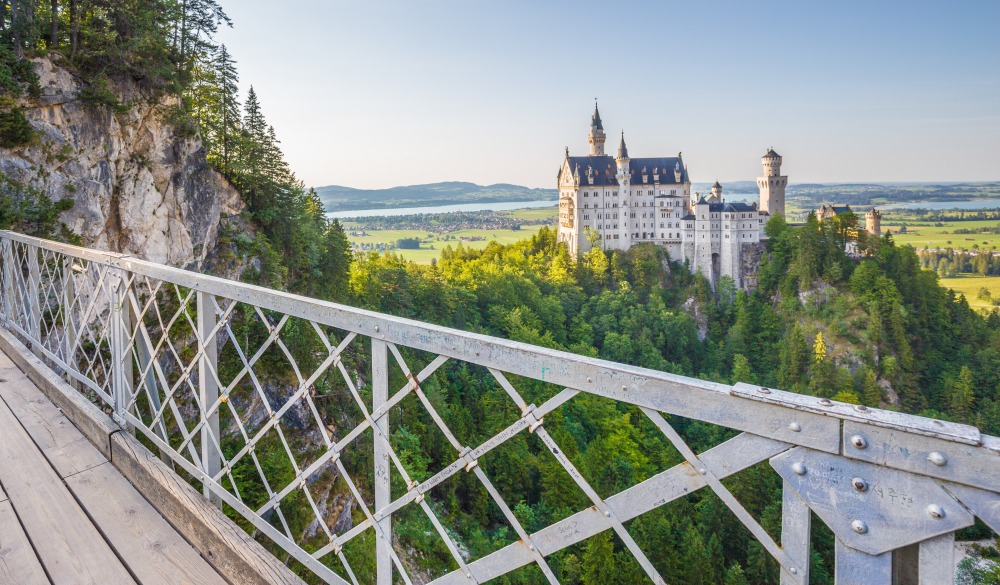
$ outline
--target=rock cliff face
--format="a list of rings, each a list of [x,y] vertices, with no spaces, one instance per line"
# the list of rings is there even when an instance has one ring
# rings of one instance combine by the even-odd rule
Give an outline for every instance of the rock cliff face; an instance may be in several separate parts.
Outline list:
[[[35,62],[43,96],[21,103],[38,136],[28,147],[0,150],[0,172],[14,180],[40,189],[52,199],[74,198],[75,206],[60,219],[82,237],[86,246],[134,255],[154,261],[199,271],[217,243],[221,223],[243,211],[243,201],[226,180],[206,163],[205,151],[198,138],[179,136],[172,125],[164,121],[164,113],[177,104],[176,98],[166,98],[153,105],[139,98],[134,87],[115,87],[125,103],[133,104],[125,114],[115,113],[108,106],[84,104],[80,98],[80,85],[71,73],[42,58]]]

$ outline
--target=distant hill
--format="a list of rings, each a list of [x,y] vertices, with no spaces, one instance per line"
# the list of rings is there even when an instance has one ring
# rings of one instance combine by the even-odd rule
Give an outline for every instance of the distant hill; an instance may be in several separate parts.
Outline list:
[[[503,183],[483,186],[467,182],[442,182],[422,185],[403,186],[381,189],[359,189],[334,185],[315,188],[327,211],[346,211],[368,209],[383,209],[460,204],[558,200],[556,189],[541,189]],[[802,206],[809,207],[828,202],[864,205],[903,202],[938,201],[1000,198],[1000,182],[940,183],[901,183],[855,184],[789,184],[787,191],[788,198],[798,200]],[[723,184],[726,196],[754,198],[757,192],[755,181],[730,181]],[[710,193],[712,183],[693,183],[693,192]]]
[[[336,185],[317,187],[316,191],[323,203],[327,211],[346,211],[355,210],[449,205],[471,203],[484,203],[557,200],[557,191],[553,189],[530,188],[511,184],[498,184],[483,186],[467,182],[443,182],[421,185],[403,186],[381,189],[358,189]]]

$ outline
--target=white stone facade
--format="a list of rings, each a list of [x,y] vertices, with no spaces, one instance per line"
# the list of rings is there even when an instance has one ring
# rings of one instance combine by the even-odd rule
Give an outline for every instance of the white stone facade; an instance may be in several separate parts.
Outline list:
[[[605,133],[596,105],[588,137],[590,151],[587,156],[571,157],[568,148],[558,174],[559,206],[558,241],[566,243],[571,255],[577,256],[590,251],[592,242],[606,250],[625,250],[638,243],[651,243],[662,247],[672,259],[687,263],[693,272],[701,272],[715,285],[721,276],[730,276],[741,289],[755,286],[755,265],[747,255],[758,253],[769,214],[760,212],[757,203],[723,203],[721,185],[716,183],[710,196],[692,199],[690,178],[682,157],[629,158],[623,135],[615,158],[604,154]],[[765,172],[767,187],[761,186],[761,201],[767,199],[771,210],[784,214],[784,187],[788,178],[780,176],[780,157],[770,149],[763,159]]]

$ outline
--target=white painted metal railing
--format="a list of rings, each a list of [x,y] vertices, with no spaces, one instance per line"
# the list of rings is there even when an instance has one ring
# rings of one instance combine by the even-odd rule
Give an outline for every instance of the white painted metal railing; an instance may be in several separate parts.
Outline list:
[[[604,531],[613,531],[654,583],[664,581],[624,524],[634,518],[704,487],[714,492],[781,566],[781,584],[808,584],[811,511],[836,534],[836,582],[876,585],[919,578],[919,583],[953,583],[953,533],[979,518],[1000,533],[1000,440],[966,426],[741,384],[727,386],[417,322],[216,278],[123,256],[2,232],[2,322],[59,372],[203,488],[206,497],[225,504],[327,583],[357,582],[343,549],[369,530],[374,532],[378,584],[412,580],[393,542],[392,516],[410,508],[423,511],[451,553],[455,568],[433,583],[480,583],[534,563],[552,583],[557,581],[546,557]],[[547,431],[543,419],[583,393],[637,406],[680,453],[685,461],[614,495],[602,498]],[[592,505],[529,535],[479,462],[519,433],[536,434]],[[451,360],[486,368],[519,411],[507,428],[479,444],[468,444],[450,429],[421,386]],[[424,496],[433,488],[464,472],[476,476],[511,526],[518,540],[481,558],[469,559]],[[414,481],[391,443],[389,412],[413,395],[454,449],[454,460],[422,482]],[[781,540],[777,542],[720,481],[766,460],[784,480]],[[333,470],[345,483],[365,519],[338,534],[312,493],[317,474]],[[696,454],[663,415],[691,418],[740,431],[735,437]],[[318,407],[317,387],[331,376],[354,398],[360,417],[347,427]],[[300,538],[286,522],[287,504],[302,497],[316,516],[320,537]],[[315,335],[323,350],[310,358],[316,363],[304,372],[288,343],[293,322],[298,335]],[[255,447],[265,444],[292,467],[292,481],[272,485]],[[517,388],[522,378],[540,381],[557,388],[536,406]],[[371,453],[370,477],[356,477],[345,463],[354,452]],[[267,500],[252,508],[238,488],[249,480],[265,490]],[[288,372],[281,380],[266,379],[261,362],[278,360]],[[293,412],[312,427],[312,445],[286,421]],[[351,347],[370,361],[361,368],[344,363]],[[428,356],[415,374],[403,354]],[[400,389],[389,388],[392,367],[407,380]],[[393,494],[390,474],[397,474],[405,488]]]

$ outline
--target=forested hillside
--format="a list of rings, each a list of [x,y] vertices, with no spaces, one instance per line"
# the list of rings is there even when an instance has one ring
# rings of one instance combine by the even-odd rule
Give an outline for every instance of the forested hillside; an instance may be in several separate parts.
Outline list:
[[[320,199],[293,176],[253,89],[240,101],[235,58],[212,40],[216,29],[229,23],[216,0],[0,0],[0,142],[11,150],[42,140],[24,114],[39,94],[33,64],[45,59],[74,73],[84,86],[77,99],[117,117],[139,102],[174,96],[178,107],[161,111],[166,121],[204,144],[207,159],[241,194],[246,206],[246,230],[224,229],[217,260],[246,266],[244,277],[266,285],[385,312],[635,365],[728,383],[742,381],[977,425],[986,433],[1000,435],[1000,314],[980,315],[937,282],[912,249],[895,245],[890,237],[863,242],[861,260],[846,256],[843,245],[855,227],[848,216],[791,229],[776,217],[768,226],[768,250],[759,275],[760,290],[748,295],[724,280],[716,290],[653,246],[642,244],[623,254],[595,250],[573,259],[548,228],[519,243],[476,250],[449,248],[429,267],[407,262],[392,254],[350,255],[339,223],[326,221]],[[744,585],[777,584],[777,566],[716,497],[703,490],[628,522],[628,529],[669,583]],[[545,426],[599,494],[615,493],[683,460],[639,410],[580,395],[545,418]],[[481,463],[528,532],[591,505],[536,437],[522,432]],[[518,412],[485,370],[451,363],[422,388],[451,429],[471,444],[504,428]],[[478,558],[517,538],[472,475],[459,474],[429,494],[430,503],[469,558]],[[607,532],[551,556],[551,566],[563,583],[643,583],[644,574],[618,539]],[[393,445],[413,479],[425,479],[452,461],[454,452],[420,404],[404,403],[391,412]],[[0,224],[51,237],[72,238],[57,221],[73,193],[55,204],[28,185],[0,184]],[[403,514],[393,520],[396,549],[416,575],[429,579],[453,568],[449,554],[424,515]],[[776,538],[780,524],[780,479],[766,464],[749,469],[726,485]],[[336,375],[316,383],[325,417],[344,419],[336,433],[351,428],[352,398]],[[342,482],[331,478],[325,492],[341,533],[364,519]],[[312,331],[288,328],[281,335],[299,365],[315,365],[324,349]],[[729,430],[679,418],[671,421],[698,452],[732,436]],[[360,582],[373,582],[372,530],[344,549]],[[831,583],[832,534],[819,527],[814,534],[813,583]],[[291,482],[280,444],[261,442],[257,450],[275,486]],[[312,511],[304,497],[292,496],[282,504],[289,532],[309,534]],[[233,470],[242,495],[251,509],[263,505],[268,496],[248,464]],[[368,399],[371,366],[362,343],[344,357],[344,365]],[[231,325],[250,346],[269,335],[256,313],[233,314]],[[280,379],[280,357],[261,359],[257,375],[274,379],[273,392],[291,394],[295,386]],[[530,566],[499,581],[506,583],[545,583],[542,573]],[[372,477],[371,456],[361,453],[345,463],[356,477]],[[542,383],[514,380],[531,397],[550,391]],[[240,364],[220,363],[220,377],[233,376]],[[990,532],[978,525],[961,535],[985,539]],[[371,502],[371,480],[358,482],[363,498]],[[225,451],[243,445],[229,428]],[[295,446],[320,444],[303,433]]]

